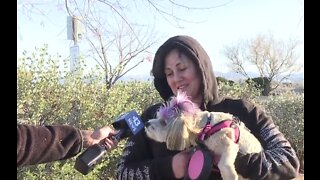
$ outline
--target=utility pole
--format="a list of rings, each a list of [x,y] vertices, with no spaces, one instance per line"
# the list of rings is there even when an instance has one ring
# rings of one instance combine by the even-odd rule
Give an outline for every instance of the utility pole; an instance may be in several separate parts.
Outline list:
[[[68,16],[67,19],[67,36],[68,40],[72,40],[74,42],[72,47],[71,45],[70,50],[70,70],[73,76],[73,78],[75,78],[80,67],[79,58],[79,50],[78,41],[81,40],[82,36],[82,30],[79,17],[72,16],[74,17]],[[78,98],[78,93],[79,92],[75,91],[74,98],[71,102],[72,104],[72,108],[70,114],[68,118],[68,122],[73,125],[78,124],[80,121],[81,109],[80,105],[81,105],[80,101]]]
[[[74,74],[79,67],[79,48],[78,41],[81,40],[82,36],[82,30],[79,17],[72,16],[68,16],[67,19],[67,36],[68,40],[72,40],[74,42],[73,46],[70,47],[70,71]]]

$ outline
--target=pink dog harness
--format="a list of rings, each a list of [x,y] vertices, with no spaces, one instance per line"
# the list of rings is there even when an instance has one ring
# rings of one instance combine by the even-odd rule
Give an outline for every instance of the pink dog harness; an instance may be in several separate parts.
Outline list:
[[[229,120],[231,119],[224,120],[214,125],[211,125],[210,123],[212,119],[211,114],[210,115],[207,120],[207,122],[205,126],[200,133],[199,132],[198,139],[199,141],[203,141],[209,137],[210,136],[224,128],[225,128],[229,127],[234,129],[235,133],[235,143],[238,143],[240,135],[240,131],[238,126],[236,125],[236,121],[235,119]]]
[[[224,120],[214,125],[211,125],[210,123],[214,117],[213,117],[211,113],[208,118],[205,126],[199,134],[197,140],[196,139],[198,146],[194,147],[194,151],[191,156],[188,166],[187,180],[203,180],[208,178],[209,177],[212,170],[216,172],[221,173],[220,172],[217,166],[218,158],[220,157],[212,156],[212,155],[210,151],[204,146],[203,141],[209,137],[210,136],[224,128],[233,128],[235,132],[235,143],[238,143],[240,135],[240,132],[238,124],[241,123],[239,119],[235,117],[231,120],[230,119]]]
[[[235,132],[235,141],[233,142],[238,143],[239,141],[240,135],[240,131],[238,125],[236,124],[239,124],[240,120],[237,118],[236,117],[231,120],[229,119],[224,120],[214,125],[211,125],[210,123],[214,117],[211,117],[212,114],[211,113],[207,120],[206,124],[200,133],[199,133],[197,141],[198,141],[198,144],[202,144],[202,142],[210,136],[224,128],[233,128]],[[219,172],[217,165],[218,160],[217,157],[213,157],[213,165],[212,170],[218,172]]]

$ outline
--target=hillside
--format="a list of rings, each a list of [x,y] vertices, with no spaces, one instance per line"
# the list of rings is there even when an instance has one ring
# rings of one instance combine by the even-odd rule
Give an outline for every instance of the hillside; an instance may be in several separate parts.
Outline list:
[[[135,75],[125,76],[120,79],[120,80],[125,81],[130,81],[134,80],[143,81],[151,81],[152,79],[152,77],[148,74],[141,74],[139,75]],[[217,78],[218,76],[223,77],[229,80],[238,81],[241,79],[245,79],[243,77],[236,73],[232,72],[228,72],[226,73],[217,71],[216,74]],[[302,73],[298,73],[292,75],[289,80],[286,81],[286,82],[303,84],[304,82],[304,74]],[[256,73],[249,73],[249,76],[252,77],[258,77],[258,74]]]

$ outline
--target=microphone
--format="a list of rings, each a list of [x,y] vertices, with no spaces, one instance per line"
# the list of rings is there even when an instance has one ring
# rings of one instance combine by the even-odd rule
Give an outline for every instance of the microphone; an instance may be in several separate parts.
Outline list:
[[[132,135],[136,135],[142,128],[143,130],[144,125],[142,121],[136,111],[132,110],[119,116],[116,121],[112,123],[113,126],[117,132],[115,135],[110,137],[111,139],[119,141],[123,139]],[[97,164],[101,162],[103,156],[106,152],[106,150],[107,150],[105,146],[101,144],[94,144],[86,149],[83,153],[76,158],[75,166],[75,169],[85,175],[92,171],[96,165]]]

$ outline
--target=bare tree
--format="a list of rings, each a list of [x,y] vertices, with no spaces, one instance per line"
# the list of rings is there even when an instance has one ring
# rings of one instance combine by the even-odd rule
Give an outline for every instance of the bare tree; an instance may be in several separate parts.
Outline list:
[[[106,1],[99,1],[100,3],[96,1],[82,1],[85,3],[80,5],[76,1],[66,0],[65,2],[66,8],[70,16],[78,17],[84,26],[86,30],[83,38],[89,45],[88,51],[85,55],[85,59],[92,59],[96,61],[98,65],[102,68],[105,74],[105,78],[106,86],[109,90],[120,78],[146,60],[147,60],[150,53],[148,50],[157,42],[157,35],[153,31],[143,27],[129,23],[123,12],[124,7],[119,4],[112,4]],[[113,11],[115,13],[105,13],[105,12]]]
[[[91,48],[89,49],[88,56],[94,59],[105,72],[105,77],[106,85],[108,89],[112,87],[120,78],[136,67],[142,63],[147,60],[148,61],[150,56],[150,52],[148,50],[151,46],[155,44],[157,40],[154,36],[156,34],[147,32],[137,31],[133,34],[126,24],[122,23],[123,24],[118,24],[117,29],[109,33],[109,37],[113,38],[104,41],[105,37],[102,33],[99,33],[97,29],[91,29],[92,32],[95,32],[95,38],[87,38]]]
[[[84,25],[87,31],[85,37],[91,47],[90,53],[86,53],[90,56],[102,67],[105,73],[107,88],[111,88],[113,84],[117,82],[117,80],[146,60],[149,48],[157,42],[157,37],[155,32],[147,29],[142,23],[139,24],[130,22],[130,18],[128,18],[126,13],[127,7],[125,3],[118,1],[109,1],[105,0],[89,1],[65,0],[65,7],[70,16],[78,17]],[[171,6],[162,6],[155,1],[147,0],[146,2],[160,14],[165,18],[169,16],[178,21],[184,21],[184,19],[176,16],[171,12],[169,7],[177,7],[185,9],[196,9],[200,10],[213,8],[215,7],[208,7],[204,8],[198,7],[191,7],[177,3],[171,0],[167,1]],[[142,29],[145,30],[143,33]]]
[[[290,40],[286,42],[282,41],[276,41],[272,35],[259,35],[251,40],[245,41],[241,41],[237,44],[233,46],[226,46],[223,52],[230,61],[229,66],[231,70],[248,78],[250,78],[247,71],[248,70],[247,66],[250,65],[255,67],[259,74],[261,79],[266,81],[265,84],[271,84],[271,82],[278,81],[279,83],[269,89],[265,91],[265,95],[267,95],[278,87],[280,83],[289,78],[294,72],[298,72],[302,67],[302,65],[297,64],[298,56],[295,51],[299,44],[299,41],[295,40]]]
[[[225,6],[231,3],[234,0],[223,0],[220,2],[208,0],[207,2],[203,1],[200,4],[199,2],[197,8],[193,5],[189,5],[190,1],[184,0],[174,0],[176,1],[170,0],[165,1],[149,0],[143,0],[148,4],[145,4],[151,8],[149,9],[153,9],[157,13],[170,24],[176,27],[182,28],[180,27],[183,27],[179,24],[182,22],[191,23],[199,23],[205,20],[195,19],[189,19],[193,17],[188,15],[188,19],[183,16],[179,16],[177,12],[181,10],[182,12],[186,12],[190,13],[192,11],[201,11],[202,13],[205,11],[209,11],[213,9]],[[204,7],[203,4],[207,4]]]
[[[111,88],[113,84],[123,76],[146,60],[149,56],[149,50],[157,41],[157,35],[148,24],[142,20],[134,20],[128,15],[128,11],[136,10],[138,14],[142,4],[153,13],[149,15],[159,15],[173,26],[180,27],[180,22],[197,23],[203,21],[199,19],[192,19],[192,16],[187,18],[183,15],[178,15],[183,11],[189,13],[194,10],[203,12],[229,4],[233,0],[209,1],[202,6],[199,2],[199,6],[191,5],[191,1],[183,0],[172,1],[172,0],[159,1],[151,0],[136,0],[130,1],[108,0],[98,0],[94,1],[86,0],[65,0],[64,5],[65,9],[70,16],[79,19],[85,30],[81,37],[85,44],[89,46],[87,54],[84,52],[85,60],[95,60],[100,67],[105,71],[106,83],[107,88]],[[30,1],[21,0],[19,3],[20,11],[27,7],[36,10],[42,10],[36,0]],[[56,2],[56,6],[61,8],[61,2]],[[75,37],[74,41],[78,41],[79,37]]]

